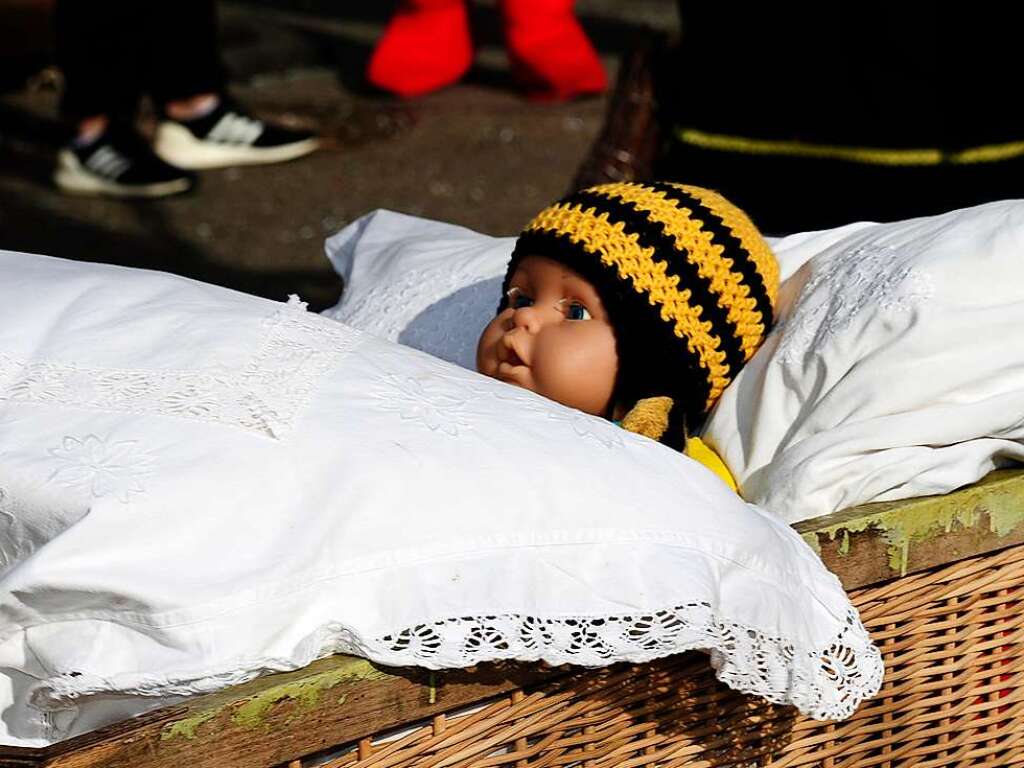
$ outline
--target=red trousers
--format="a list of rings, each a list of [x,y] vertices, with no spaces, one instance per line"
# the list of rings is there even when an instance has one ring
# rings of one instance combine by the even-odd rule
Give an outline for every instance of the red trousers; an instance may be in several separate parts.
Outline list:
[[[532,97],[557,100],[603,91],[607,85],[606,74],[598,56],[573,14],[573,0],[501,0],[507,50],[514,75]],[[374,51],[367,72],[370,83],[402,96],[413,97],[454,83],[464,75],[472,61],[473,52],[465,0],[403,0]]]

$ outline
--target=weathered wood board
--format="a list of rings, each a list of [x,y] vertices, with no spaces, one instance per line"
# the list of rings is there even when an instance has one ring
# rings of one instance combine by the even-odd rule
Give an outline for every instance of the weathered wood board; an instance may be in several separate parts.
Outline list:
[[[102,768],[250,768],[255,765],[275,765],[343,743],[349,742],[534,683],[564,675],[566,670],[531,664],[493,664],[465,670],[388,669],[356,657],[336,655],[312,663],[301,670],[270,675],[138,717],[41,749],[0,747],[0,768]]]
[[[993,472],[979,482],[949,494],[862,505],[830,515],[798,523],[794,527],[819,554],[848,590],[973,556],[1024,543],[1024,469],[1007,469]]]

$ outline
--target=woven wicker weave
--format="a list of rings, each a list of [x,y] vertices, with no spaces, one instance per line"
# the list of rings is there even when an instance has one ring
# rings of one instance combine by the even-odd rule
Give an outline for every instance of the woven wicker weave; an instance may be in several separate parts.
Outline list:
[[[508,768],[579,765],[588,768],[651,766],[797,766],[911,768],[950,766],[1007,766],[1024,764],[1024,707],[1021,674],[1024,663],[1024,622],[1019,601],[1024,580],[1024,547],[1013,547],[852,592],[864,622],[884,653],[887,672],[882,692],[843,723],[823,724],[799,716],[792,708],[770,705],[733,692],[716,682],[703,655],[686,654],[643,665],[621,665],[577,675],[534,691],[516,691],[475,711],[439,716],[395,737],[365,740],[334,757],[290,762],[289,768],[323,765],[333,768],[439,768],[443,767]]]

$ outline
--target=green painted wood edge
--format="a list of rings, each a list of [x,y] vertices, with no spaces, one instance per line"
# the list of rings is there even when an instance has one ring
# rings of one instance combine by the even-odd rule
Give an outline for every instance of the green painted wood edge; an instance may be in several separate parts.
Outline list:
[[[977,483],[948,494],[862,505],[827,516],[797,523],[793,526],[820,555],[820,542],[826,538],[830,541],[839,540],[838,553],[842,557],[849,553],[851,535],[870,530],[878,531],[886,543],[890,569],[901,575],[906,575],[910,551],[915,543],[936,538],[955,529],[984,529],[998,537],[1004,537],[1024,526],[1024,469],[996,470]]]
[[[308,666],[294,672],[276,674],[272,677],[259,678],[246,684],[225,689],[220,696],[204,697],[204,707],[189,710],[184,716],[167,724],[160,733],[161,741],[196,738],[198,729],[202,724],[226,714],[220,722],[246,729],[264,727],[264,717],[280,702],[287,699],[297,702],[296,717],[317,707],[322,697],[339,685],[387,679],[394,677],[380,670],[367,660],[353,656],[335,655],[314,662]],[[335,703],[343,703],[346,695],[335,696]],[[272,680],[274,684],[267,686],[267,682]]]

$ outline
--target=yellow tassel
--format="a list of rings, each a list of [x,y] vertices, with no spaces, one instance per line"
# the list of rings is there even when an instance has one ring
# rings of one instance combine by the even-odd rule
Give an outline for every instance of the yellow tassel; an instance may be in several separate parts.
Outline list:
[[[623,419],[620,425],[627,430],[655,440],[660,440],[668,427],[669,421],[669,414],[673,405],[672,397],[652,397],[639,400]]]

